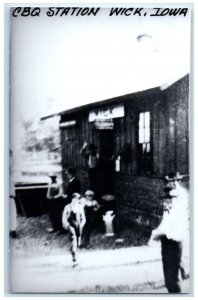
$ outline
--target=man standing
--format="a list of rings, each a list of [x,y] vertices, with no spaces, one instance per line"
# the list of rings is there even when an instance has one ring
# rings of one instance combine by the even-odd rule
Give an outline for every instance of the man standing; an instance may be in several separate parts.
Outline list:
[[[84,142],[84,144],[80,152],[85,158],[87,161],[88,169],[88,173],[90,185],[90,189],[94,191],[96,195],[98,192],[98,168],[99,154],[97,151],[97,149],[94,143],[92,143],[88,146],[87,142]]]
[[[62,188],[61,184],[57,181],[57,177],[55,174],[51,174],[49,177],[51,178],[51,182],[48,186],[47,197],[48,201],[49,213],[50,221],[51,219],[52,228],[49,228],[48,231],[49,233],[55,232],[59,230],[61,230],[61,210],[60,205],[62,193]]]
[[[183,244],[188,234],[188,195],[186,190],[181,186],[180,181],[182,177],[178,174],[172,173],[165,177],[166,181],[165,194],[166,192],[165,201],[165,207],[163,216],[161,224],[152,232],[151,239],[157,240],[161,240],[161,248],[163,268],[164,273],[165,285],[167,288],[169,293],[181,293],[181,289],[179,276],[179,272],[182,271],[182,252]]]
[[[64,209],[62,218],[62,222],[64,229],[69,230],[70,234],[71,242],[71,251],[73,263],[73,267],[77,265],[77,251],[81,243],[81,239],[82,231],[84,225],[86,221],[84,211],[83,205],[81,204],[79,200],[80,198],[80,194],[76,193],[75,192],[72,196],[72,200],[70,204],[66,205]]]
[[[68,184],[66,191],[66,199],[67,197],[66,203],[69,204],[71,202],[72,196],[75,193],[80,193],[81,191],[81,187],[80,182],[76,177],[76,169],[72,167],[70,167],[67,171],[66,173],[68,178],[69,183]]]

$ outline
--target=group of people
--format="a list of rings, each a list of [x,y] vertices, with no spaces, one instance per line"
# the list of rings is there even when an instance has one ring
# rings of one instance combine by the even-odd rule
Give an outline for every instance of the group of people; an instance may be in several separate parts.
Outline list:
[[[68,178],[68,185],[66,190],[66,194],[63,193],[63,190],[62,183],[57,180],[57,176],[54,174],[50,174],[51,181],[48,186],[47,195],[48,203],[49,215],[51,222],[52,226],[53,227],[48,229],[49,232],[54,232],[59,231],[60,234],[62,231],[62,212],[65,205],[70,203],[72,198],[73,193],[80,193],[81,191],[81,186],[79,181],[76,177],[76,169],[71,167],[67,170],[66,174]]]
[[[189,204],[187,191],[182,186],[180,182],[182,178],[178,173],[169,173],[165,178],[164,186],[163,211],[163,215],[160,223],[158,227],[152,231],[150,241],[155,240],[161,242],[161,251],[165,285],[169,293],[181,293],[180,277],[185,280],[187,277],[183,264],[183,249],[186,237],[189,236]],[[95,214],[100,209],[100,205],[94,198],[95,195],[92,189],[88,190],[81,196],[81,186],[79,181],[76,177],[76,171],[73,167],[68,169],[66,173],[68,178],[68,185],[65,193],[63,193],[62,185],[57,179],[56,174],[50,174],[51,181],[48,187],[47,194],[49,212],[52,228],[47,229],[50,232],[57,232],[68,231],[70,235],[73,266],[77,266],[77,256],[78,248],[84,247],[89,248],[90,244],[91,235],[93,231]],[[15,190],[13,181],[11,179],[10,190],[10,235],[13,239],[17,237],[17,218],[15,198]],[[98,155],[92,145],[86,155],[88,160],[89,168],[90,187],[94,188],[95,184],[96,167],[97,163]],[[85,142],[81,152],[85,154],[86,144]]]
[[[94,214],[100,207],[98,203],[94,198],[94,192],[88,189],[85,193],[85,197],[81,197],[81,195],[77,193],[73,193],[71,203],[65,206],[62,217],[62,223],[64,228],[70,232],[71,244],[71,251],[74,267],[77,263],[77,249],[80,248],[85,247],[88,249],[90,246],[90,242],[91,234],[93,230],[94,226]]]
[[[186,238],[189,233],[188,229],[189,223],[188,195],[186,189],[184,189],[180,183],[182,177],[177,173],[171,173],[165,177],[163,205],[163,215],[160,223],[158,227],[152,231],[151,240],[156,240],[161,241],[161,249],[163,269],[166,287],[170,293],[181,293],[180,278],[180,273],[183,280],[187,278],[183,265],[183,247]],[[67,171],[69,182],[67,190],[68,194],[63,196],[68,200],[63,210],[61,226],[70,232],[71,242],[71,251],[74,265],[77,265],[77,249],[84,246],[89,248],[91,235],[94,225],[94,212],[100,209],[98,202],[94,198],[94,192],[91,190],[86,191],[84,196],[80,196],[80,186],[79,182],[75,177],[75,173],[73,167]],[[56,199],[60,193],[55,177],[52,177],[52,182],[48,190],[48,199],[50,195]]]
[[[59,231],[60,234],[64,230],[69,231],[70,235],[71,243],[71,252],[74,266],[77,265],[77,250],[82,247],[89,248],[90,246],[90,242],[91,234],[94,228],[95,214],[100,208],[100,206],[96,200],[94,200],[94,192],[91,190],[87,190],[83,196],[80,194],[81,188],[79,180],[75,176],[77,171],[73,168],[69,168],[67,171],[68,180],[69,182],[66,190],[66,194],[62,193],[62,188],[60,183],[58,183],[56,175],[50,175],[51,179],[51,183],[49,184],[47,193],[47,197],[49,201],[49,215],[51,220],[52,228],[48,229],[49,232],[54,232]]]

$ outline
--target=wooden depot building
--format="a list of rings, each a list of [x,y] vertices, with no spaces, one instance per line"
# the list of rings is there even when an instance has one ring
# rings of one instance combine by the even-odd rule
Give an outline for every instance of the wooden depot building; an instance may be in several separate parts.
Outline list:
[[[116,213],[119,221],[128,224],[138,222],[155,227],[162,213],[162,203],[163,179],[166,174],[173,171],[185,175],[188,182],[189,166],[189,74],[165,88],[154,88],[105,100],[64,111],[60,113],[60,128],[62,155],[63,178],[66,183],[65,170],[70,166],[74,166],[77,170],[77,175],[82,184],[83,192],[89,187],[89,183],[86,160],[80,153],[84,142],[95,145],[99,154],[98,183],[101,196],[105,194],[111,194],[115,195]]]

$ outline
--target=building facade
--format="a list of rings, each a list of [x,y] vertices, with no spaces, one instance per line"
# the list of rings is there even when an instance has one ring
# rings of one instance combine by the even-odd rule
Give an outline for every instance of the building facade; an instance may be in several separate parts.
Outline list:
[[[189,176],[189,76],[187,75],[165,89],[155,88],[106,100],[65,111],[60,113],[60,126],[62,157],[63,179],[66,186],[65,170],[70,166],[74,166],[78,172],[78,176],[81,181],[83,192],[89,187],[89,181],[87,169],[87,161],[80,152],[85,141],[96,146],[99,154],[98,169],[98,184],[101,196],[105,194],[115,194],[116,210],[117,216],[120,222],[130,224],[139,222],[155,228],[162,214],[163,184],[163,177],[170,172],[176,171],[185,176],[187,184]]]

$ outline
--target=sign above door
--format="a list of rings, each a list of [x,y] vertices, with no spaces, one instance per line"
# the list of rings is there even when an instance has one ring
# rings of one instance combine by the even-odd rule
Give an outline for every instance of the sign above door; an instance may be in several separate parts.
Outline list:
[[[95,120],[95,125],[96,129],[101,130],[113,130],[114,126],[114,124],[113,119],[108,119],[106,120]]]

